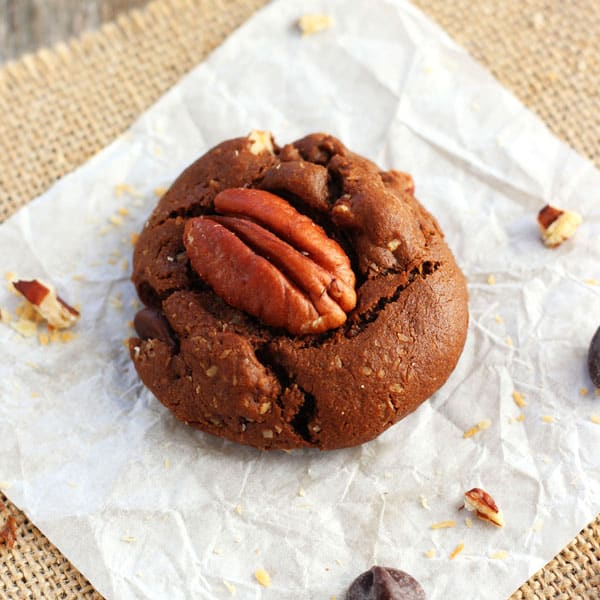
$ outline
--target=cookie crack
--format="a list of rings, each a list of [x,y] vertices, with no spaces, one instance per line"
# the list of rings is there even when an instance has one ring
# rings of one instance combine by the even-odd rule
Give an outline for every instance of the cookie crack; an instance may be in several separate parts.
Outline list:
[[[260,363],[274,375],[280,384],[281,388],[280,392],[275,399],[277,405],[283,413],[285,408],[282,398],[287,390],[293,388],[297,389],[303,397],[303,401],[292,418],[288,421],[294,432],[307,442],[313,445],[316,443],[309,426],[316,414],[316,399],[314,395],[302,388],[290,374],[284,366],[279,363],[269,347],[270,341],[258,347],[254,350],[256,356]]]
[[[309,425],[314,419],[316,412],[316,399],[314,395],[297,386],[300,391],[303,395],[304,399],[302,404],[293,418],[291,419],[290,424],[296,433],[306,441],[312,444],[316,444],[311,431]]]

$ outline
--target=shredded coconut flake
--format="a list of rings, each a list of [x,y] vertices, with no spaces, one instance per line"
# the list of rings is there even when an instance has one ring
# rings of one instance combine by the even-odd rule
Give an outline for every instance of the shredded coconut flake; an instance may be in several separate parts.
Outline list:
[[[479,432],[488,429],[491,425],[491,420],[487,419],[481,421],[473,427],[463,433],[463,438],[468,438],[473,436]]]
[[[120,540],[126,543],[133,544],[137,542],[137,538],[136,538],[133,536],[123,536]]]
[[[451,559],[449,560],[454,560],[458,554],[459,554],[463,551],[464,547],[464,543],[459,543],[451,553],[449,557]]]
[[[298,22],[298,26],[301,31],[303,36],[311,35],[328,29],[333,26],[334,22],[331,16],[324,14],[307,14],[299,18]]]
[[[136,191],[134,187],[126,183],[116,184],[114,190],[116,197],[120,197],[124,195],[128,195],[134,197],[141,197],[141,195]]]
[[[515,403],[515,404],[521,408],[522,408],[528,405],[527,404],[523,395],[517,391],[513,391],[512,396]]]
[[[262,569],[257,569],[254,573],[255,578],[262,587],[269,587],[271,584],[271,579],[269,574],[266,570]]]

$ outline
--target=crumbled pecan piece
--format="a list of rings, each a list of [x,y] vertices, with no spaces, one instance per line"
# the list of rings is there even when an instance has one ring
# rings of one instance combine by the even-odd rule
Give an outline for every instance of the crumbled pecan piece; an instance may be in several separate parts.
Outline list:
[[[493,498],[486,492],[479,488],[474,488],[464,493],[464,508],[470,511],[474,511],[479,519],[488,521],[499,527],[504,527],[504,519]]]
[[[21,280],[13,281],[13,286],[16,291],[20,293],[51,326],[57,329],[62,329],[70,327],[79,319],[79,312],[74,308],[69,305],[56,294],[52,286],[36,279],[28,281]]]
[[[558,246],[573,235],[575,231],[582,221],[581,216],[575,212],[562,210],[546,204],[539,212],[537,218],[543,242],[547,246],[553,248]]]
[[[13,548],[16,541],[17,535],[17,526],[16,519],[11,514],[7,519],[4,525],[0,530],[0,543],[4,542],[9,549]]]

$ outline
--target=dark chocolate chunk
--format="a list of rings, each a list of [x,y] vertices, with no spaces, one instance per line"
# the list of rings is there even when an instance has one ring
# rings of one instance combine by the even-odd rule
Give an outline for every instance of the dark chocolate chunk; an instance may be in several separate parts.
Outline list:
[[[588,355],[588,368],[591,379],[596,388],[600,388],[600,326],[591,340]]]
[[[385,567],[373,566],[370,570],[365,572],[355,579],[348,591],[345,600],[426,600],[425,592],[419,583],[410,575],[400,570]]]
[[[158,310],[150,308],[145,308],[138,311],[134,318],[134,328],[141,339],[158,339],[171,345],[175,345],[171,329],[167,320],[162,312]]]

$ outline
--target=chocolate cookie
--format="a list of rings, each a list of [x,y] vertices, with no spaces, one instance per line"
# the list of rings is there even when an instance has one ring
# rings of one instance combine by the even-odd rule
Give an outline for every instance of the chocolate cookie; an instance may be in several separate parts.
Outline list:
[[[455,366],[464,345],[468,320],[466,283],[434,218],[416,201],[411,176],[397,171],[382,171],[370,161],[346,149],[335,137],[316,133],[280,148],[266,132],[252,132],[249,136],[222,142],[186,169],[165,194],[146,223],[135,247],[132,280],[145,307],[134,320],[138,336],[130,340],[131,357],[143,382],[177,418],[202,431],[264,449],[313,447],[332,449],[356,445],[372,439],[412,411],[443,384]]]

